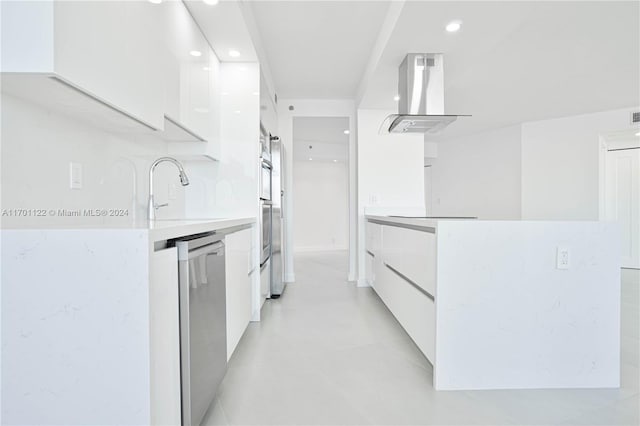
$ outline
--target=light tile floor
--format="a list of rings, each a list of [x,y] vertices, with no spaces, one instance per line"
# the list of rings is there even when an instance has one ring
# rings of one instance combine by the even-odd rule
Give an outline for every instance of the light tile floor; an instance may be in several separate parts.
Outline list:
[[[357,288],[345,282],[347,271],[347,252],[313,253],[296,256],[296,283],[288,286],[281,299],[267,301],[262,309],[263,322],[250,324],[233,356],[218,395],[204,421],[208,425],[354,425],[367,424],[548,425],[639,425],[639,389],[638,334],[640,294],[638,284],[623,282],[622,347],[622,385],[621,389],[481,391],[435,391],[432,386],[432,368],[371,288]]]

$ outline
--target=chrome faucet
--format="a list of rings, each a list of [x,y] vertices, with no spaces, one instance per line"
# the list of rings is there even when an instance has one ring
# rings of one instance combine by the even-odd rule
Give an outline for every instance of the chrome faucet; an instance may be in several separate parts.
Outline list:
[[[149,221],[155,220],[155,211],[161,207],[167,206],[169,204],[167,203],[159,205],[155,204],[154,196],[153,191],[153,175],[154,171],[158,164],[165,162],[170,162],[174,164],[178,168],[179,172],[179,176],[181,185],[185,186],[189,185],[189,180],[187,176],[181,163],[175,159],[170,157],[160,157],[151,164],[149,171],[149,190],[148,213],[148,217]]]

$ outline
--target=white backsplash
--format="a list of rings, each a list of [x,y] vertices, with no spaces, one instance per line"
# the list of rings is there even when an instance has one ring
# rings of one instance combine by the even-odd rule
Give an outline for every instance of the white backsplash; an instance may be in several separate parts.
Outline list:
[[[170,203],[157,211],[157,219],[213,218],[245,216],[257,217],[257,182],[259,122],[259,70],[257,64],[222,63],[220,84],[225,93],[222,99],[221,125],[219,131],[220,161],[214,161],[185,150],[188,155],[180,155],[180,146],[150,135],[124,135],[106,132],[75,119],[53,112],[6,94],[2,93],[2,190],[0,207],[5,215],[0,217],[2,228],[53,228],[98,227],[118,225],[130,226],[147,220],[148,171],[152,161],[161,156],[170,155],[182,161],[191,185],[182,188],[175,165],[161,163],[154,173],[155,203]],[[111,209],[127,211],[126,216],[62,216],[58,210],[72,211]],[[80,163],[83,168],[83,189],[69,189],[69,162]],[[45,216],[33,216],[36,209]],[[22,210],[21,216],[15,216],[16,210]]]

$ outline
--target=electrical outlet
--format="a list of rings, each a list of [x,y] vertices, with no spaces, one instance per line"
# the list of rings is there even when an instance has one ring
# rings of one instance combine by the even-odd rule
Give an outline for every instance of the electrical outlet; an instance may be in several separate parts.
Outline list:
[[[569,269],[570,263],[570,252],[568,247],[563,247],[559,246],[557,247],[556,268],[558,269],[562,269],[564,270]]]
[[[369,204],[374,205],[375,205],[379,204],[380,200],[380,196],[377,194],[370,194],[369,197]]]
[[[70,162],[70,189],[83,189],[83,173],[82,164],[80,163]]]

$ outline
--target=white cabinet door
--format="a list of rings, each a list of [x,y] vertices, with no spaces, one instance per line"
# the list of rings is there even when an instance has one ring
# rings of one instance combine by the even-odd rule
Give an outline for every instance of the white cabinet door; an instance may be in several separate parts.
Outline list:
[[[161,70],[162,43],[161,36],[161,10],[151,2],[128,1],[86,2],[82,1],[56,1],[54,10],[55,72],[65,79],[149,124],[156,129],[162,128],[164,121],[162,104],[163,100],[163,82]]]
[[[260,76],[260,123],[264,126],[268,133],[274,134],[274,135],[278,133],[278,125],[277,114],[275,104],[275,96],[270,92],[263,74],[261,71]]]
[[[164,45],[164,65],[162,70],[165,86],[165,112],[168,117],[202,139],[210,142],[215,139],[218,111],[216,100],[218,95],[215,91],[219,73],[219,62],[185,5],[181,2],[169,1],[158,5],[163,9]]]
[[[68,84],[102,103],[122,112],[153,129],[162,129],[164,122],[162,63],[161,10],[154,4],[144,1],[40,1],[36,2],[3,2],[2,19],[3,61],[8,61],[1,70],[16,73],[42,73],[44,78],[50,75],[57,76]]]
[[[435,303],[405,280],[387,267],[383,265],[384,270],[379,271],[381,275],[377,277],[375,290],[398,321],[431,363],[435,366],[435,320]]]
[[[432,295],[436,296],[436,239],[435,230],[431,232],[422,231],[392,226],[384,226],[383,231],[384,239],[382,243],[384,260],[388,264],[417,284]]]
[[[245,229],[225,236],[225,243],[226,293],[227,342],[227,360],[231,357],[235,349],[251,319],[251,283],[249,274],[251,263],[251,229]]]
[[[606,216],[607,220],[619,222],[621,229],[621,239],[622,267],[640,269],[640,149],[636,148],[606,152],[607,158]]]
[[[150,357],[151,425],[181,424],[181,402],[180,373],[179,330],[178,277],[178,270],[177,249],[175,247],[150,253],[150,275],[149,314],[150,322]]]
[[[270,295],[270,279],[271,271],[270,267],[271,259],[269,259],[261,266],[260,273],[260,294],[261,306],[265,301]]]
[[[373,287],[374,285],[374,275],[375,257],[368,250],[365,256],[365,278],[368,284]]]

